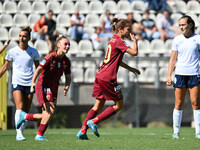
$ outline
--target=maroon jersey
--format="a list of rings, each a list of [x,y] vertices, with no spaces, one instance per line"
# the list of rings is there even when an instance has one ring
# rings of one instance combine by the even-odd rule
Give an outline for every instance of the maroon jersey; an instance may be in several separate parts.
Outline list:
[[[122,60],[124,54],[127,49],[130,48],[120,37],[115,34],[112,38],[108,44],[108,46],[106,54],[105,59],[99,70],[96,74],[96,78],[100,79],[107,82],[115,81],[117,78],[117,74],[119,66]]]
[[[41,62],[39,66],[41,66],[43,69],[37,82],[37,84],[43,84],[41,85],[45,88],[51,88],[51,90],[53,93],[57,93],[59,82],[60,77],[63,75],[63,71],[64,73],[65,74],[69,74],[71,73],[70,66],[71,68],[70,60],[65,56],[62,58],[60,58],[58,57],[56,52],[53,52],[49,54],[45,56],[45,57]]]

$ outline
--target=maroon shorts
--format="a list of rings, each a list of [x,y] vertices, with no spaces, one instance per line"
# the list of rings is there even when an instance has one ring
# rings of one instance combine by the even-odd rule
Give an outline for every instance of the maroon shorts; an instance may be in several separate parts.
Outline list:
[[[51,87],[47,88],[43,86],[42,87],[42,83],[41,85],[40,83],[36,85],[36,96],[40,106],[44,106],[42,105],[46,102],[54,102],[56,105],[57,96],[57,92],[53,92],[50,90],[49,92],[49,89],[51,89]],[[48,90],[48,93],[47,91]]]
[[[123,99],[123,97],[121,89],[119,85],[116,81],[114,82],[106,82],[97,78],[95,80],[92,96],[98,99],[111,100],[119,100]]]

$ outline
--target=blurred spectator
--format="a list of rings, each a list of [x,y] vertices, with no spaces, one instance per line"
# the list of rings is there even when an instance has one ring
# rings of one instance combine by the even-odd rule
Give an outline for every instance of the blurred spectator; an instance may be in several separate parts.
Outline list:
[[[79,16],[79,11],[77,10],[76,9],[74,13],[70,19],[71,31],[70,35],[72,38],[74,40],[78,42],[82,39],[89,39],[89,35],[86,33],[84,33],[83,28],[85,22],[85,18],[83,16]]]
[[[34,39],[40,40],[38,39],[47,40],[48,25],[46,21],[45,15],[41,15],[41,18],[34,24],[32,34],[32,39],[36,40]]]
[[[127,14],[127,20],[132,24],[131,29],[132,32],[134,28],[134,24],[135,24],[139,23],[134,19],[133,14],[132,12],[131,12]]]
[[[159,12],[157,11],[162,11],[166,10],[167,6],[166,0],[148,0],[148,8],[149,10],[153,10]]]
[[[2,47],[0,49],[0,54],[3,52],[10,42],[10,39],[6,40],[6,41]]]
[[[110,38],[109,37],[105,37],[103,33],[101,31],[101,27],[96,27],[95,29],[95,33],[93,33],[91,37],[93,45],[93,48],[96,50],[101,50],[105,51],[107,48],[108,43]]]
[[[143,26],[143,31],[142,36],[144,33],[144,38],[150,41],[153,39],[159,39],[160,37],[160,32],[158,32],[155,24],[154,20],[150,19],[149,16],[149,12],[150,11],[146,10],[144,15],[145,17],[145,18],[141,20],[141,22]]]
[[[170,12],[169,14],[168,10],[164,10],[163,12],[163,16],[159,19],[158,18],[157,25],[158,31],[161,33],[160,38],[164,41],[168,39],[172,39],[173,38],[179,34],[178,31],[177,27],[175,26],[173,21],[171,17],[170,16]]]
[[[101,22],[101,25],[102,31],[106,37],[108,37],[112,38],[113,34],[112,31],[112,27],[110,23],[111,23],[110,12],[109,10],[106,10],[105,16]]]
[[[55,42],[56,40],[57,35],[56,34],[56,22],[52,19],[53,13],[52,9],[51,11],[50,9],[48,12],[48,17],[47,21],[48,27],[48,39],[47,39],[49,44],[51,48],[50,52],[51,51],[53,51]]]

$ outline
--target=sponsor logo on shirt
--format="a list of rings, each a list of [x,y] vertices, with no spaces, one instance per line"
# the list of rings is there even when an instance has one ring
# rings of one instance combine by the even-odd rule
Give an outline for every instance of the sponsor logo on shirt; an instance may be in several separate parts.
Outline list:
[[[43,65],[46,63],[46,60],[43,59],[40,64]]]

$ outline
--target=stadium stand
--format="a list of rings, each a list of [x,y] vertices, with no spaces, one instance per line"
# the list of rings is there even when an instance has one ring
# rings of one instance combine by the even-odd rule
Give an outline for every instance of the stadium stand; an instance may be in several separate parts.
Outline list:
[[[32,13],[32,6],[30,2],[28,1],[20,1],[17,6],[18,10],[19,12],[20,10],[20,13],[28,14]]]
[[[20,27],[11,27],[9,30],[9,38],[14,41],[17,41],[19,38],[19,33],[21,29]]]
[[[0,41],[4,41],[8,39],[8,32],[6,28],[2,27],[0,27],[0,33],[1,37],[0,35]]]

